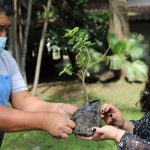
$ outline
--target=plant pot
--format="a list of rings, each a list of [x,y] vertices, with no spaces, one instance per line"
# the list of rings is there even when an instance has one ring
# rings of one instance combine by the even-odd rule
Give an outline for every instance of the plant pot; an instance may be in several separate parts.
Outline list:
[[[71,119],[75,122],[76,125],[73,131],[74,134],[82,136],[91,136],[95,133],[92,130],[93,127],[100,127],[101,114],[100,109],[100,100],[93,100],[95,101],[91,101],[87,104],[84,104],[73,114]]]

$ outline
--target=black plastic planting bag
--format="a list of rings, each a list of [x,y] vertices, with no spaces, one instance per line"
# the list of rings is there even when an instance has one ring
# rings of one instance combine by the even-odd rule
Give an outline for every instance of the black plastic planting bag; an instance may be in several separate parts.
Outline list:
[[[76,125],[73,132],[74,134],[82,136],[90,136],[94,134],[92,130],[93,127],[100,127],[101,114],[100,109],[100,100],[95,100],[88,103],[89,104],[84,104],[73,114],[71,119],[75,122]]]

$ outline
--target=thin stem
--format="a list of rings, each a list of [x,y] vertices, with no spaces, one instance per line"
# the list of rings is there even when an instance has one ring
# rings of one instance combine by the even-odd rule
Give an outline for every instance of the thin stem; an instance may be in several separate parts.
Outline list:
[[[89,68],[88,67],[90,63],[90,59],[91,61],[90,56],[90,54],[87,48],[88,47],[85,47],[87,54],[88,58],[87,67],[85,68]],[[86,73],[87,71],[87,69],[85,69]]]
[[[88,103],[88,96],[85,83],[85,76],[82,70],[80,72],[82,73],[80,74],[81,73],[75,74],[81,79],[83,91],[84,92],[85,102]]]
[[[85,47],[87,54],[88,59],[87,64],[87,66],[84,71],[81,71],[81,76],[80,77],[82,81],[83,91],[84,89],[85,99],[88,104],[88,94],[86,88],[85,82],[85,78],[89,68],[93,66],[95,64],[103,60],[104,57],[108,52],[110,48],[111,47],[109,47],[101,58],[100,60],[99,58],[99,60],[95,62],[90,65],[89,66],[90,62],[90,55],[88,49]]]
[[[105,56],[108,52],[110,50],[110,46],[109,46],[105,53],[104,52],[104,56],[103,54],[102,57],[98,60],[90,65],[89,65],[88,69],[97,63],[103,60]]]
[[[86,103],[88,103],[88,96],[85,83],[85,76],[84,72],[81,71],[81,73],[82,79],[81,77],[83,90],[84,91],[85,99]]]
[[[86,88],[85,79],[88,69],[88,67],[90,63],[90,55],[88,50],[87,47],[84,47],[84,48],[86,51],[88,59],[87,63],[87,67],[85,69],[82,73],[83,80],[82,81],[83,88],[85,96],[86,103],[88,103],[89,100],[88,95]]]

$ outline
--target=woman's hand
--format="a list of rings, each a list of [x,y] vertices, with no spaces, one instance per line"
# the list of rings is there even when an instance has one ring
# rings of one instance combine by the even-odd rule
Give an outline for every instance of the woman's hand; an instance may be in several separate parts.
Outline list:
[[[104,104],[102,107],[102,117],[107,124],[115,126],[119,128],[122,128],[124,125],[125,121],[122,116],[122,114],[120,110],[114,106],[110,104]]]
[[[117,128],[113,126],[107,125],[105,126],[104,126],[100,128],[94,127],[93,130],[95,132],[93,136],[89,137],[81,137],[82,139],[91,140],[99,141],[104,140],[113,140],[119,143],[121,139],[121,138],[125,133],[125,131]]]

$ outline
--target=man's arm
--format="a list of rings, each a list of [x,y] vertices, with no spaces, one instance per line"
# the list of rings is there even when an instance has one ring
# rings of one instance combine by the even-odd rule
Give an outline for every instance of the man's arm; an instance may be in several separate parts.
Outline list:
[[[74,105],[61,103],[55,103],[47,102],[38,98],[39,97],[31,96],[28,91],[22,91],[24,92],[13,93],[11,97],[11,101],[13,108],[20,109],[18,110],[23,110],[33,112],[55,112],[64,114],[68,116],[71,116],[77,109],[78,108]]]
[[[13,108],[8,107],[0,106],[0,130],[6,132],[4,131],[8,132],[19,131],[25,130],[42,129],[42,121],[44,117],[44,114],[40,113],[34,113],[22,111],[13,109]]]
[[[40,112],[38,113],[33,112],[29,112],[18,110],[12,108],[1,106],[0,107],[0,131],[5,132],[14,132],[18,131],[35,130],[44,130],[48,132],[53,136],[59,138],[67,138],[69,134],[73,133],[72,132],[72,128],[76,127],[75,126],[74,122],[69,119],[64,115],[59,113],[44,113]]]

